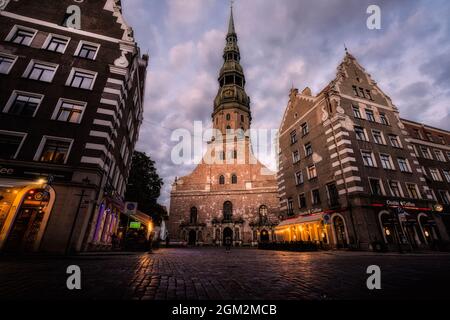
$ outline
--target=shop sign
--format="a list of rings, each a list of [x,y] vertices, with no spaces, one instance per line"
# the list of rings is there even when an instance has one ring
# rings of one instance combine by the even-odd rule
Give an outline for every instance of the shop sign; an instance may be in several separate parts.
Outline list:
[[[37,180],[41,178],[45,178],[52,181],[72,181],[73,172],[67,171],[56,171],[47,169],[39,168],[28,167],[6,164],[0,164],[0,177],[13,178],[21,178],[28,179]]]
[[[125,211],[124,213],[129,216],[133,215],[137,213],[138,203],[134,202],[126,202],[125,205]]]
[[[416,204],[411,202],[405,201],[399,201],[393,200],[395,201],[389,200],[387,200],[386,203],[387,206],[393,206],[410,207],[416,207]]]
[[[319,213],[323,212],[323,209],[321,208],[315,208],[305,211],[299,213],[299,215],[303,216],[306,215],[310,215]]]

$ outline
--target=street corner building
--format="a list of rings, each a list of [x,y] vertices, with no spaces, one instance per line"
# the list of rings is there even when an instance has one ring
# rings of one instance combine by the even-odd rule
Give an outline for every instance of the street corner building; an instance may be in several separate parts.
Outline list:
[[[398,110],[391,100],[352,55],[348,51],[338,68],[336,78],[315,97],[307,87],[302,91],[292,89],[280,130],[279,178],[282,215],[284,219],[276,228],[277,241],[312,241],[329,248],[356,248],[366,250],[419,250],[439,247],[449,243],[449,225],[448,221],[450,197],[449,149],[450,133],[401,119]]]
[[[141,55],[133,36],[133,30],[124,22],[120,1],[109,0],[97,1],[6,0],[0,2],[0,238],[0,250],[4,252],[41,252],[61,253],[74,250],[107,249],[118,226],[119,216],[123,210],[123,197],[128,176],[129,166],[143,116],[143,96],[148,57]]]
[[[222,245],[228,237],[235,246],[250,246],[274,240],[274,227],[278,224],[279,202],[276,174],[270,171],[256,159],[252,152],[249,134],[252,118],[250,108],[250,99],[245,90],[246,79],[240,61],[241,57],[232,12],[223,56],[224,63],[219,76],[219,91],[214,103],[212,116],[213,126],[220,134],[220,138],[215,136],[209,141],[206,155],[191,175],[176,180],[172,187],[170,210],[169,235],[172,243],[187,245]]]

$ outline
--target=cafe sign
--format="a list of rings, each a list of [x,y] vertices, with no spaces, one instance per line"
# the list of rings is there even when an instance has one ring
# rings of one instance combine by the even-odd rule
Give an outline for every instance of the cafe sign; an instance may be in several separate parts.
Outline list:
[[[67,171],[55,170],[39,168],[19,166],[15,165],[5,164],[0,164],[0,178],[18,178],[29,179],[34,180],[42,178],[46,178],[47,180],[66,181],[72,181],[73,172]]]
[[[387,206],[407,207],[416,207],[416,204],[411,202],[405,201],[399,201],[393,200],[395,201],[389,200],[387,200],[386,203]]]
[[[315,214],[323,212],[323,209],[321,208],[315,208],[301,212],[300,213],[299,215],[303,216]]]

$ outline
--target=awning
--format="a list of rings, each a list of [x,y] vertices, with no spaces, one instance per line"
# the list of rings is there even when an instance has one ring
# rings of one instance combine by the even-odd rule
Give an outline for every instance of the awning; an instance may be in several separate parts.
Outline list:
[[[291,219],[282,221],[277,227],[280,227],[294,225],[305,223],[308,223],[322,221],[323,219],[323,215],[321,214],[315,214],[317,215],[300,216],[296,218]]]

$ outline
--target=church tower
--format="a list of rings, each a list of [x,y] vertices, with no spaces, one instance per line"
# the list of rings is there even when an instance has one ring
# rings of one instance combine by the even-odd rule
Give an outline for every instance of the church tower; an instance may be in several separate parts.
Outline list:
[[[226,37],[226,44],[223,55],[224,63],[220,71],[219,80],[219,90],[214,102],[214,110],[213,114],[214,128],[219,130],[225,134],[227,129],[236,130],[242,129],[244,132],[250,129],[251,120],[250,99],[245,90],[246,81],[243,69],[240,63],[241,56],[238,44],[238,39],[235,29],[235,27],[232,7],[229,22],[228,33]]]
[[[202,161],[190,175],[176,180],[172,187],[169,223],[169,235],[171,242],[186,245],[222,245],[226,238],[231,238],[235,246],[249,246],[273,240],[275,236],[274,231],[278,222],[279,204],[276,176],[257,160],[252,153],[249,131],[252,119],[250,108],[250,99],[245,90],[246,81],[244,71],[240,63],[241,59],[232,7],[223,55],[224,62],[218,77],[218,92],[214,101],[212,117],[213,127],[217,132],[208,145],[208,149]]]

